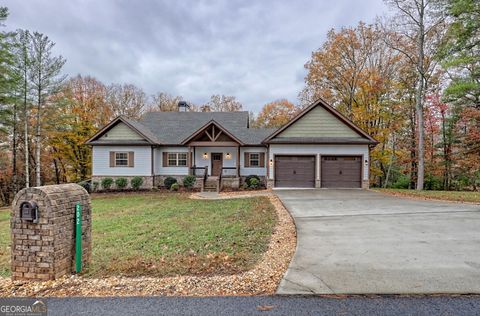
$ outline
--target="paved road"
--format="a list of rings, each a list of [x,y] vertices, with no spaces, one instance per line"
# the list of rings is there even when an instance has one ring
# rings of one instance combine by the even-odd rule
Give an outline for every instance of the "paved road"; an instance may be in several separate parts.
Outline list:
[[[297,250],[293,260],[278,290],[278,294],[330,294],[334,293],[363,294],[371,293],[384,294],[437,293],[480,293],[480,205],[473,205],[443,202],[423,201],[395,197],[364,190],[280,190],[276,192],[294,218],[297,228]]]
[[[451,315],[459,316],[466,315],[478,315],[480,308],[480,296],[440,297],[385,297],[367,298],[363,297],[341,298],[325,298],[314,296],[305,297],[299,296],[259,296],[255,297],[219,297],[197,298],[166,297],[120,298],[59,298],[43,299],[47,304],[49,316],[64,315],[113,315],[117,316],[130,315],[228,315],[349,315],[440,315],[446,316]]]

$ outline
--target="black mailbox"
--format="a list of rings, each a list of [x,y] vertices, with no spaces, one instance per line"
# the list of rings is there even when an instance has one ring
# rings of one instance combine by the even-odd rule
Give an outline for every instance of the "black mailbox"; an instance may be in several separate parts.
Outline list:
[[[25,201],[20,204],[20,215],[23,220],[30,221],[34,223],[38,223],[38,208],[37,204],[33,201]]]

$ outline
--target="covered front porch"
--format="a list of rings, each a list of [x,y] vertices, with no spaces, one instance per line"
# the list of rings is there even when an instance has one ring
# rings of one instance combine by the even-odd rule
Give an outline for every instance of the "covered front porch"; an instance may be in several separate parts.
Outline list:
[[[244,144],[217,123],[212,121],[200,129],[189,138],[184,141],[184,145],[188,146],[188,164],[189,174],[198,177],[202,177],[204,182],[203,188],[207,188],[210,184],[211,188],[215,187],[217,191],[221,190],[222,184],[222,179],[233,178],[236,186],[239,186],[240,176],[240,146]]]

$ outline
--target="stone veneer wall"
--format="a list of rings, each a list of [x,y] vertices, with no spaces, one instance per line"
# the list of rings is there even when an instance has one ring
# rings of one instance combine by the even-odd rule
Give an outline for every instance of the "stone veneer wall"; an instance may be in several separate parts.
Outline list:
[[[11,271],[12,280],[35,280],[40,281],[56,279],[66,274],[72,274],[75,270],[75,207],[78,202],[82,207],[82,266],[87,265],[91,259],[91,209],[90,198],[86,190],[76,184],[64,184],[39,187],[26,188],[17,193],[12,205],[11,216],[11,235],[12,239],[11,254]],[[20,204],[25,201],[34,201],[38,204],[39,223],[34,223],[23,220],[20,214]]]

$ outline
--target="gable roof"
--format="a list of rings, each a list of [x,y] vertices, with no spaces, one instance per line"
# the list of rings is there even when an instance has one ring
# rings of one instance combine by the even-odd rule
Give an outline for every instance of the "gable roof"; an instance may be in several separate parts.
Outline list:
[[[99,138],[109,130],[121,122],[128,126],[130,128],[144,138],[144,141],[132,141],[124,140],[124,142],[134,143],[136,142],[140,144],[143,143],[150,144],[154,144],[158,143],[158,139],[153,135],[149,129],[135,121],[130,119],[123,116],[119,116],[113,120],[96,133],[89,139],[84,143],[89,144],[105,144],[112,143],[112,140],[99,140]],[[117,143],[120,141],[116,140],[114,141]]]
[[[288,123],[271,134],[264,140],[264,143],[315,143],[320,144],[325,143],[351,143],[376,144],[379,142],[352,122],[342,114],[323,100],[324,99],[319,99],[304,109]],[[363,138],[364,139],[354,139],[350,137],[277,137],[283,132],[311,111],[318,106],[321,106],[327,111]]]
[[[136,144],[181,145],[188,138],[208,124],[213,122],[220,127],[230,135],[237,139],[240,144],[245,145],[261,145],[263,140],[274,131],[274,129],[254,128],[249,128],[249,114],[245,111],[240,112],[147,112],[141,119],[137,121],[123,117],[118,117],[104,127],[85,143],[93,145],[112,144]],[[108,140],[104,140],[98,139],[117,123],[122,122],[144,137],[146,141]]]

